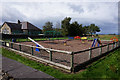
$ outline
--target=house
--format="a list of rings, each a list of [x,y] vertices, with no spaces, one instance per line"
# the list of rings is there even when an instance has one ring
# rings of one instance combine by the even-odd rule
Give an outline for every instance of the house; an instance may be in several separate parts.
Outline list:
[[[28,22],[20,22],[18,19],[18,23],[4,22],[2,26],[1,27],[0,32],[4,34],[22,34],[33,35],[37,35],[42,33],[42,30],[32,24]]]

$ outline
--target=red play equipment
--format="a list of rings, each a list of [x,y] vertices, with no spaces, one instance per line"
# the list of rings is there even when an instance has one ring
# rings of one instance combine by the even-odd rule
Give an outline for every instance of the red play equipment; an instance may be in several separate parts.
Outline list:
[[[74,39],[81,39],[81,37],[79,36],[75,36]]]
[[[113,37],[109,40],[112,40],[112,42],[118,42],[118,38],[114,37]]]

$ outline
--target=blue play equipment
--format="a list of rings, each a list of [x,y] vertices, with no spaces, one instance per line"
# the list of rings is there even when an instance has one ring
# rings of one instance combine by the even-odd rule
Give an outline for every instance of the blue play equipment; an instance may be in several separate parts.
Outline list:
[[[98,48],[99,46],[98,39],[96,39],[98,38],[94,39],[92,46],[93,47],[95,47],[96,43],[98,43]]]
[[[38,48],[34,49],[39,52],[40,50]],[[36,44],[36,47],[39,47],[40,47],[40,46]]]
[[[45,47],[34,41],[32,38],[28,37],[28,39],[32,41],[32,42],[36,44],[36,46],[44,49]],[[49,50],[45,50],[49,53],[51,52]],[[37,49],[36,47],[36,51],[39,51],[38,47]]]
[[[12,38],[12,42],[17,42],[15,41],[17,40]]]
[[[74,37],[67,37],[70,39],[74,39]]]

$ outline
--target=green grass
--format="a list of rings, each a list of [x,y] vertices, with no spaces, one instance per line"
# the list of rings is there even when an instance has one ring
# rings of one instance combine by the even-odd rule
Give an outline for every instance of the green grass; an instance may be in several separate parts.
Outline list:
[[[56,78],[62,79],[64,78],[68,78],[72,80],[75,80],[75,78],[120,78],[120,53],[119,55],[120,49],[117,50],[113,52],[106,56],[106,58],[101,59],[93,63],[92,65],[88,66],[88,67],[85,71],[74,73],[76,74],[70,74],[64,73],[59,70],[53,68],[49,66],[46,66],[37,62],[30,60],[19,55],[14,53],[13,51],[10,51],[6,49],[2,48],[2,55],[9,58],[13,59],[22,63],[26,65],[36,69],[44,72]]]
[[[109,40],[114,37],[118,38],[120,36],[116,35],[99,35],[94,37],[97,38],[99,37],[101,41],[102,40]],[[88,36],[88,40],[93,40],[95,38],[89,37]]]
[[[68,37],[61,37],[57,38],[38,38],[32,39],[36,41],[49,40],[53,40],[64,39],[68,39]],[[30,41],[29,39],[16,39],[17,42],[21,42]],[[12,40],[8,39],[4,40],[5,41],[9,41],[7,42],[11,41],[12,43]]]
[[[99,35],[97,36],[101,39],[99,40],[109,40],[113,37],[117,37],[118,38],[119,37],[120,38],[118,35]],[[33,40],[38,41],[45,40],[49,40],[49,38],[36,38]],[[65,39],[68,39],[68,37],[61,37],[57,38],[50,38],[50,40]],[[20,42],[31,41],[28,39],[18,39],[15,41]],[[90,37],[88,37],[88,40],[93,40],[95,38]],[[13,40],[5,39],[7,40],[3,40],[6,41],[11,41]],[[94,37],[96,38],[98,37]]]
[[[99,35],[100,39],[103,40],[109,40],[114,37],[118,38],[118,35]]]

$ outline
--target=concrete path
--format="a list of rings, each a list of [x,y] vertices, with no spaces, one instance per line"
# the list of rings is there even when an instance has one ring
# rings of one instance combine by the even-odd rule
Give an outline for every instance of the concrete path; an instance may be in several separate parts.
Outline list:
[[[30,67],[27,66],[21,63],[11,59],[4,57],[2,57],[2,69],[3,71],[8,73],[8,74],[14,78],[31,78],[38,79],[42,80],[40,79],[44,79],[57,80],[55,78],[41,71],[39,71]]]

